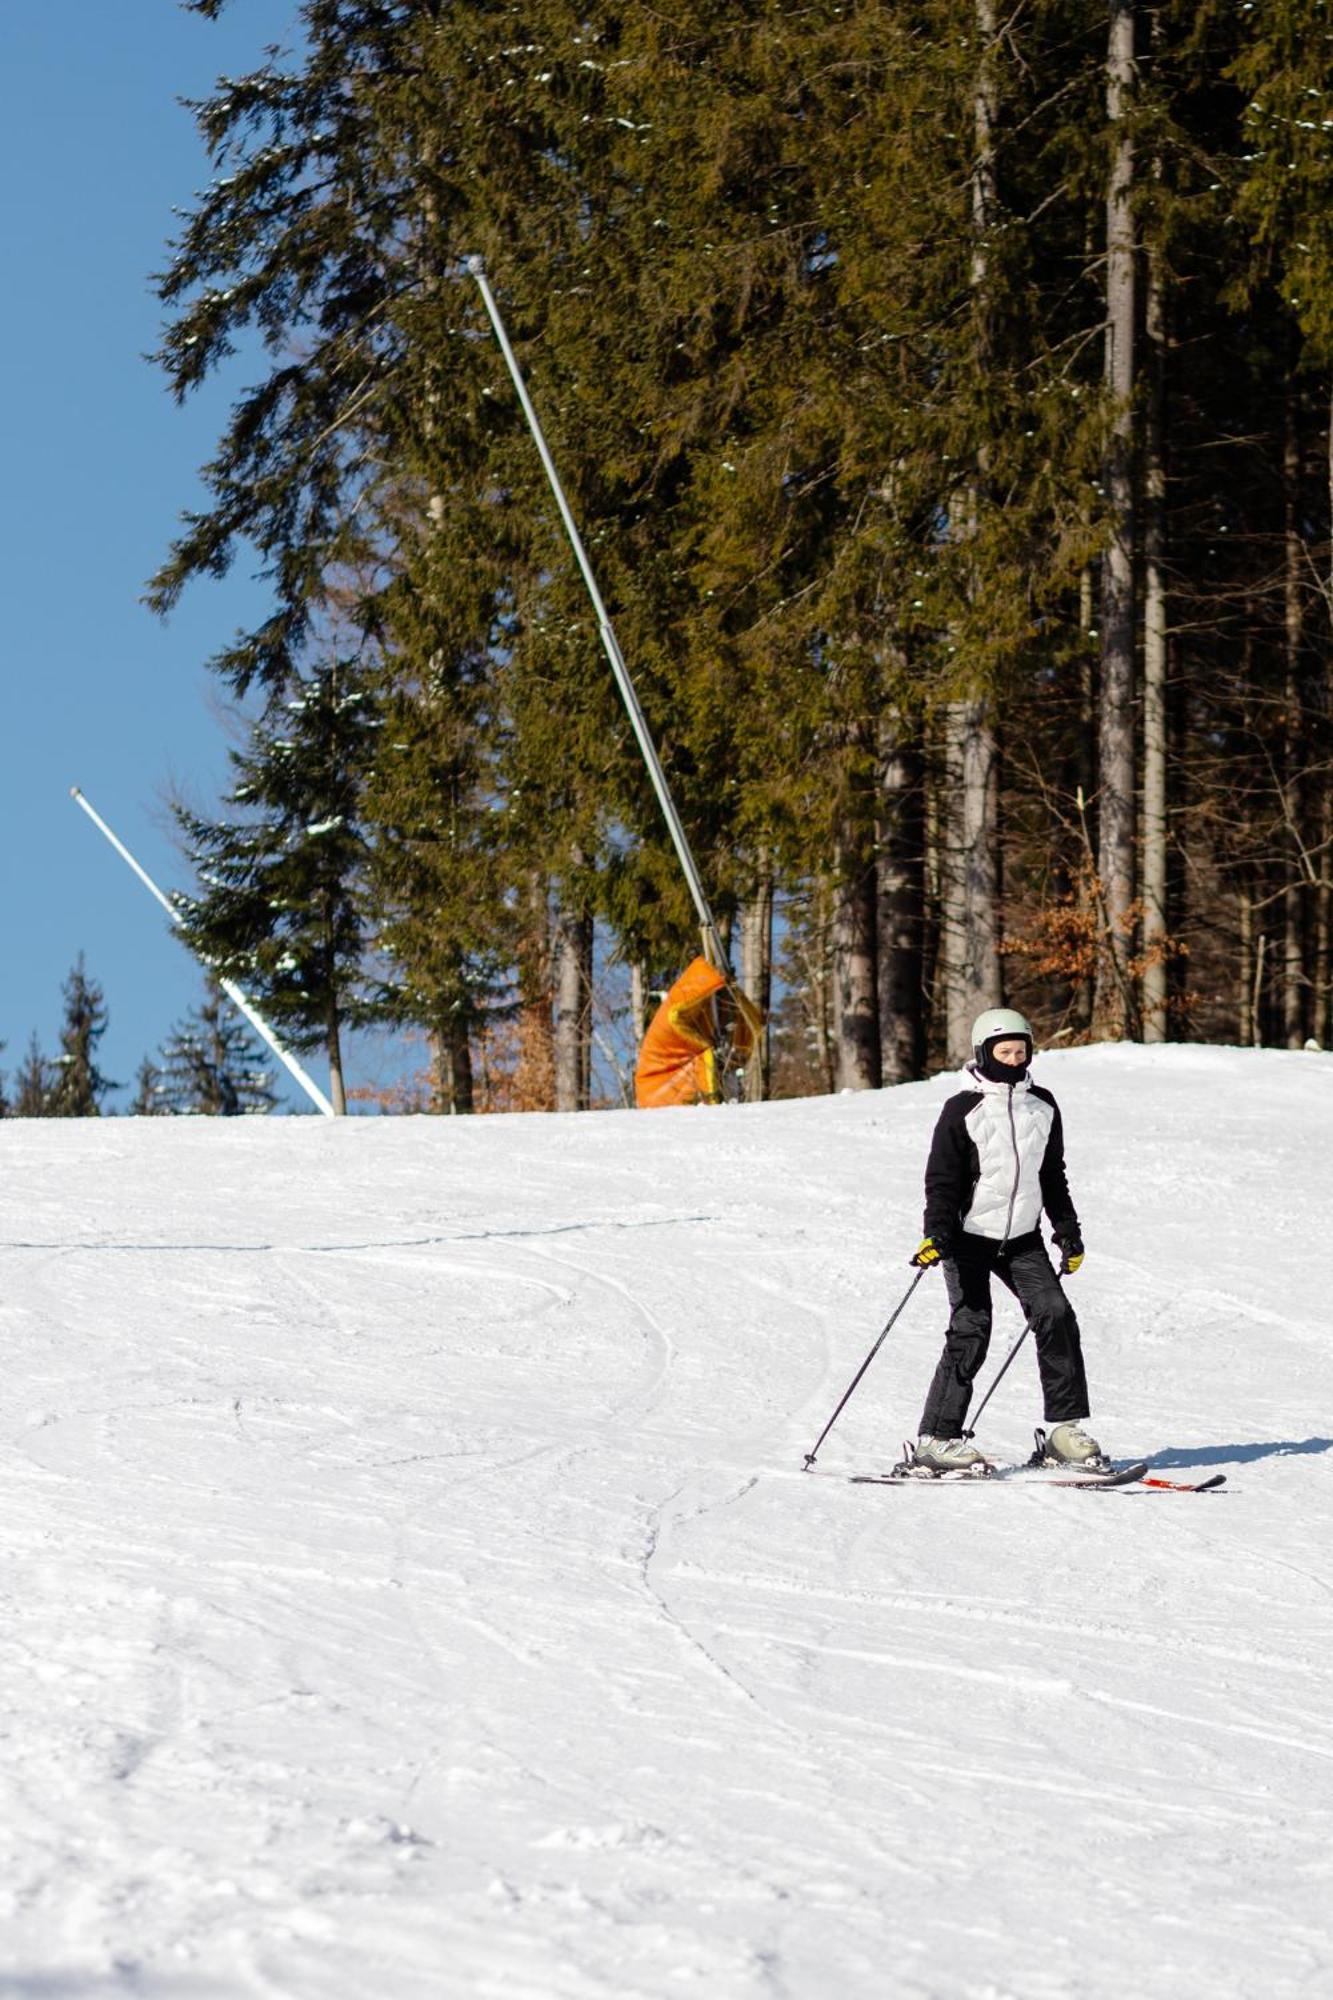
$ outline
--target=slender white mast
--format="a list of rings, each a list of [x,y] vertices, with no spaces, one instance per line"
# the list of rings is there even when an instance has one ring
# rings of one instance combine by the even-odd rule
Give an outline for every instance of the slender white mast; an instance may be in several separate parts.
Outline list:
[[[476,279],[594,608],[602,643],[639,745],[695,905],[703,935],[706,958],[730,976],[730,964],[651,735],[579,533],[511,345],[480,256],[464,259],[466,269]]]
[[[228,978],[218,978],[220,987],[289,1072],[322,1114],[328,1117],[335,1116],[333,1105],[296,1060],[280,1043],[271,1029],[238,986]],[[172,903],[92,806],[77,786],[72,786],[71,796],[166,911],[175,926],[181,927],[182,919]]]

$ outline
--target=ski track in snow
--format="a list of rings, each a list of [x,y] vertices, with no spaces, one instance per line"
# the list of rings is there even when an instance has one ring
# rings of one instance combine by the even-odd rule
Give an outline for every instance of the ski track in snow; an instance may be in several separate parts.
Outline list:
[[[1090,1259],[1075,1283],[1102,1438],[1117,1455],[1229,1473],[1220,1496],[851,1486],[840,1473],[889,1463],[912,1428],[942,1327],[937,1291],[923,1286],[807,1476],[800,1462],[907,1283],[927,1136],[950,1079],[844,1100],[643,1118],[0,1125],[10,1162],[0,1214],[0,1329],[6,1362],[0,1644],[0,2000],[656,2000],[691,1991],[719,2000],[1040,2000],[1333,1994],[1333,1436],[1322,1244],[1330,1202],[1327,1057],[1104,1048],[1041,1059],[1063,1107]],[[1017,1458],[1039,1413],[1025,1354],[987,1412],[987,1442]],[[986,1381],[1019,1328],[1003,1302]]]

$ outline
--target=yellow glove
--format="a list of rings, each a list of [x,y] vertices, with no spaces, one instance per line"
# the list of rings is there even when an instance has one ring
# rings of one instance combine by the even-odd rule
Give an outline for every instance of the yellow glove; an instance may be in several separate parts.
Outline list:
[[[932,1237],[925,1237],[910,1262],[911,1266],[927,1269],[934,1268],[941,1260],[942,1252]]]
[[[1062,1253],[1057,1275],[1061,1276],[1074,1274],[1079,1270],[1084,1260],[1084,1245],[1076,1233],[1057,1240],[1057,1244]]]

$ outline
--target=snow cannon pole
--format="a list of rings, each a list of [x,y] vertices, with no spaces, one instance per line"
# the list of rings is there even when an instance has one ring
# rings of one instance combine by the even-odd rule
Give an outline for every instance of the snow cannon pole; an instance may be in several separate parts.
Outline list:
[[[475,278],[533,438],[594,609],[601,640],[636,737],[695,906],[702,933],[705,957],[730,979],[734,976],[655,746],[579,532],[505,328],[481,258],[474,256],[464,259],[465,268]]]
[[[333,1105],[296,1060],[280,1043],[272,1030],[238,986],[228,978],[218,977],[220,987],[323,1115],[329,1117],[335,1116]],[[71,786],[71,796],[165,910],[178,929],[182,921],[179,913],[165,894],[92,806],[77,786]]]
[[[871,1364],[891,1329],[906,1307],[916,1288],[926,1274],[926,1266],[918,1269],[906,1293],[867,1355],[824,1428],[811,1451],[804,1456],[803,1469],[807,1471],[812,1469],[821,1446]]]

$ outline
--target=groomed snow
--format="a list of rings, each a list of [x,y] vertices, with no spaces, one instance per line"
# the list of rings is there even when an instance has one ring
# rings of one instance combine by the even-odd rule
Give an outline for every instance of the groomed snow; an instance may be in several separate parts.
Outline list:
[[[1226,1471],[1221,1495],[1079,1494],[1020,1485],[882,1490],[840,1476],[890,1462],[915,1423],[942,1329],[942,1280],[926,1279],[808,1476],[800,1462],[909,1281],[927,1139],[950,1078],[854,1098],[697,1112],[462,1120],[5,1122],[0,1246],[5,1448],[0,1455],[0,1994],[7,2000],[670,2000],[1100,2000],[1333,1995],[1333,1332],[1330,1328],[1333,1058],[1310,1054],[1107,1047],[1039,1058],[1062,1104],[1089,1257],[1074,1281],[1103,1444],[1181,1478]],[[1040,1411],[1026,1351],[987,1412],[982,1441],[1002,1457],[1025,1456]],[[1006,1300],[985,1381],[1020,1325]]]

